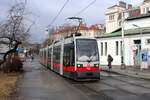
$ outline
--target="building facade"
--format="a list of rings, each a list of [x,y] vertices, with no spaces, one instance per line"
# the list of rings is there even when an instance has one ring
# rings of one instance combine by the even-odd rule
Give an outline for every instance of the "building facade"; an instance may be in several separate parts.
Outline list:
[[[147,51],[148,53],[148,64],[150,67],[150,23],[150,14],[149,12],[145,13],[143,13],[141,6],[144,7],[148,7],[149,6],[145,6],[150,4],[149,0],[145,0],[142,5],[139,7],[133,8],[132,6],[132,9],[125,11],[127,16],[123,18],[125,19],[124,20],[121,24],[123,25],[119,28],[117,28],[118,26],[115,28],[113,26],[111,29],[109,25],[107,25],[111,23],[107,23],[106,24],[106,33],[103,34],[98,37],[97,38],[99,46],[100,60],[101,65],[106,65],[108,64],[107,59],[108,54],[112,55],[112,56],[114,59],[112,64],[120,66],[121,64],[122,56],[124,57],[123,62],[124,60],[125,65],[130,66],[137,65],[135,66],[140,66],[142,59],[141,53],[144,51]],[[108,16],[107,14],[106,17]],[[105,21],[107,22],[107,20]]]
[[[58,29],[52,34],[55,41],[59,40],[63,38],[71,35],[72,34],[78,32],[76,33],[81,33],[82,36],[93,37],[97,37],[99,35],[104,33],[105,32],[105,28],[104,25],[98,24],[93,25],[89,27],[85,24],[81,24],[79,28],[74,26],[69,26]]]
[[[145,14],[149,12],[150,10],[150,0],[144,0],[143,4],[140,6],[141,12],[141,14]]]
[[[120,5],[115,5],[111,7],[109,7],[106,11],[105,15],[106,29],[106,33],[110,33],[120,28],[121,27],[122,19],[123,18],[127,18],[128,17],[128,13],[123,13],[121,12],[126,11],[132,8],[132,5],[130,4],[127,5],[125,2],[120,1],[119,4]]]

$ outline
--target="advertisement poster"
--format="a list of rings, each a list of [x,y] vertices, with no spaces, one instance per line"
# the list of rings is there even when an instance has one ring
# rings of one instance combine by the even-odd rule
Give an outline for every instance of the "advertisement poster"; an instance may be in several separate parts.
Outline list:
[[[143,51],[141,54],[141,69],[148,69],[148,52],[147,51]]]

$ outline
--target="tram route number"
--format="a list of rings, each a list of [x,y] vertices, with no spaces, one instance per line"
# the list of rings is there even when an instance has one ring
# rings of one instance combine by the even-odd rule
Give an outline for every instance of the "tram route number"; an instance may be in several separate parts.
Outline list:
[[[90,65],[91,64],[87,64],[87,68],[85,69],[90,70],[91,70]]]

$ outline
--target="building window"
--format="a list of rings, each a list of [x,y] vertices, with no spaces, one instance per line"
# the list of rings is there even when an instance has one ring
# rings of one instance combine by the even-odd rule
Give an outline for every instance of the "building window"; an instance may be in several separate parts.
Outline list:
[[[103,43],[101,43],[101,56],[103,56]]]
[[[116,55],[120,54],[119,53],[118,50],[119,52],[118,48],[119,49],[118,45],[118,41],[116,41]]]
[[[149,7],[146,7],[146,11],[148,14],[149,8]]]
[[[122,57],[123,53],[123,48],[122,41],[120,41],[120,54]]]
[[[110,21],[114,20],[115,16],[116,15],[110,15],[109,18]]]
[[[146,42],[146,44],[150,44],[150,39],[147,39]]]
[[[107,42],[105,42],[105,56],[107,56]]]
[[[120,20],[119,22],[119,26],[121,26],[122,25]]]
[[[143,8],[143,13],[145,13],[145,8]]]

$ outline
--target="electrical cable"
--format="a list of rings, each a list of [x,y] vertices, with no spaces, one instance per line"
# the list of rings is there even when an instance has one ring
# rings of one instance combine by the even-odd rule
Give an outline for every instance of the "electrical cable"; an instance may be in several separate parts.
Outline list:
[[[63,10],[69,1],[70,0],[67,0],[62,7],[58,13],[51,22],[48,26],[51,26],[56,20]]]
[[[97,1],[95,0],[94,0],[91,2],[84,8],[76,14],[75,15],[75,16],[79,15],[87,9]]]

